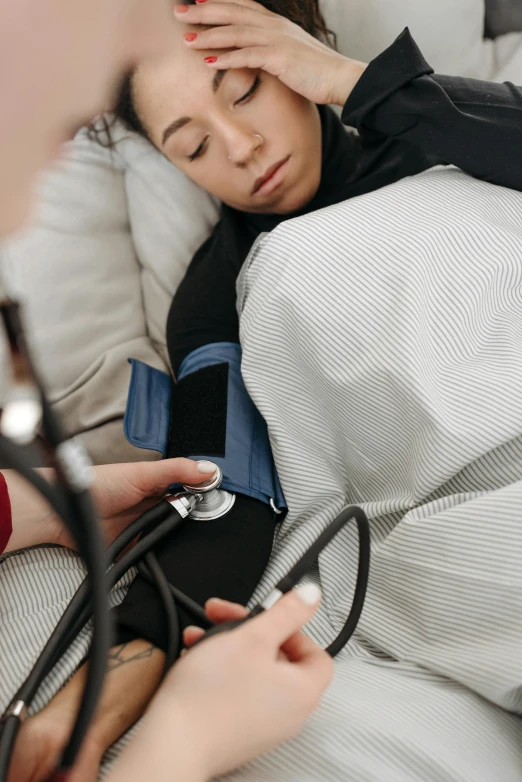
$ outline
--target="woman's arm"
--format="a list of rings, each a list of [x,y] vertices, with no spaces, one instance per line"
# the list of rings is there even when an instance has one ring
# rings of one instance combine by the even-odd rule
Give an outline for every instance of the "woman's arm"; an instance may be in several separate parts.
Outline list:
[[[123,644],[110,650],[103,692],[94,721],[90,728],[75,766],[70,782],[95,782],[104,753],[120,736],[138,720],[149,703],[160,682],[164,664],[164,654],[144,640],[137,640],[129,644]],[[18,735],[7,782],[45,782],[55,768],[68,741],[83,694],[88,664],[85,664],[44,709],[24,722]]]
[[[480,179],[522,191],[522,89],[508,83],[498,84],[456,77],[433,75],[433,71],[426,62],[408,30],[405,30],[394,44],[370,63],[349,96],[342,114],[344,123],[357,128],[363,137],[372,138],[390,137],[411,143],[448,164],[453,164]]]

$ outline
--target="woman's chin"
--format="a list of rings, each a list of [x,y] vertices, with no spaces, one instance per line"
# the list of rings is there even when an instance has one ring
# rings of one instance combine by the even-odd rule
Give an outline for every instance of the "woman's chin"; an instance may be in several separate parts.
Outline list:
[[[279,202],[271,211],[273,213],[283,215],[299,212],[305,209],[315,195],[316,189],[309,192],[289,193],[286,197],[282,198]]]
[[[310,183],[307,187],[306,183],[301,181],[292,186],[288,187],[280,194],[279,198],[275,199],[262,210],[266,214],[288,215],[304,210],[316,194],[319,186],[319,182]]]
[[[317,176],[311,177],[299,177],[293,187],[289,187],[281,200],[282,214],[288,214],[304,210],[314,197],[319,189],[321,180],[321,172],[319,168]]]

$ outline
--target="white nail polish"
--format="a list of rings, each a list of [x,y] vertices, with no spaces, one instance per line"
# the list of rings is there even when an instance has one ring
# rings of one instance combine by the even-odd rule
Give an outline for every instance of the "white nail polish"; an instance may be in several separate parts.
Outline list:
[[[312,583],[296,586],[295,591],[300,599],[307,605],[312,606],[320,602],[322,595],[320,587]]]
[[[209,461],[199,461],[197,464],[197,468],[198,472],[205,474],[214,474],[217,470],[217,465]]]

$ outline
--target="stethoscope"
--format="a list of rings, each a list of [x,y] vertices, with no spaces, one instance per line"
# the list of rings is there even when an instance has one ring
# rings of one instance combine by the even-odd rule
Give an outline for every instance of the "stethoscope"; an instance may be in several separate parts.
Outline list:
[[[179,605],[191,614],[195,623],[206,630],[199,643],[218,633],[229,631],[271,607],[298,583],[316,561],[320,553],[349,521],[356,521],[359,538],[358,572],[352,606],[344,627],[326,651],[332,656],[337,655],[353,635],[362,611],[369,577],[370,537],[368,520],[363,510],[355,505],[345,508],[261,603],[252,609],[245,619],[216,625],[210,621],[201,606],[168,582],[153,551],[167,535],[173,534],[192,519],[210,522],[227,514],[236,497],[221,488],[222,474],[220,469],[207,483],[183,486],[183,492],[168,495],[130,524],[106,550],[89,489],[91,478],[90,462],[81,442],[67,437],[51,408],[31,359],[22,326],[19,304],[5,299],[0,305],[0,313],[5,327],[13,372],[13,385],[0,420],[0,456],[2,463],[16,470],[44,496],[70,532],[87,567],[87,576],[73,597],[27,678],[12,699],[2,718],[0,741],[0,782],[5,782],[17,733],[41,684],[92,616],[93,629],[84,694],[72,733],[52,780],[64,782],[72,769],[93,718],[103,685],[107,658],[112,636],[108,608],[108,593],[129,569],[136,566],[140,575],[156,587],[165,611],[167,634],[167,647],[164,676],[180,655],[182,641],[177,611]],[[29,466],[22,446],[33,440],[40,430],[49,462],[56,470],[56,484],[51,485]],[[139,535],[138,543],[122,555],[127,546]]]

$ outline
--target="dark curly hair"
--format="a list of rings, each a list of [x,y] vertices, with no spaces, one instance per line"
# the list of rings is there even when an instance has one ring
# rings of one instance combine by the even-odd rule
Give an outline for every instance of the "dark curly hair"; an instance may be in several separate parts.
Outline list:
[[[89,126],[89,134],[105,146],[115,146],[110,130],[118,119],[130,130],[148,139],[147,132],[136,111],[133,94],[133,81],[134,69],[126,74],[121,83],[113,108],[111,118],[105,117],[100,118]],[[311,35],[328,43],[335,48],[336,44],[336,36],[326,25],[324,18],[318,4],[318,0],[258,0],[265,8],[286,18],[298,25]],[[194,4],[194,0],[186,0],[190,4]]]

